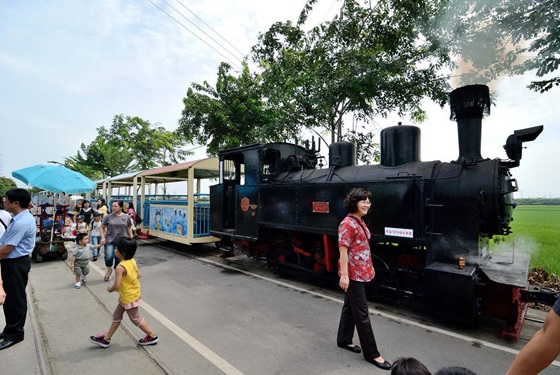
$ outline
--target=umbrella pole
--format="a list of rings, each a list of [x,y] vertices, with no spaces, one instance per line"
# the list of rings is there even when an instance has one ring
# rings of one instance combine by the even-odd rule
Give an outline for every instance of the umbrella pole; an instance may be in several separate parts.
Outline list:
[[[53,210],[52,225],[51,229],[50,246],[52,250],[52,244],[54,236],[55,226],[56,208],[56,204],[57,200],[55,199],[57,195],[53,195]]]

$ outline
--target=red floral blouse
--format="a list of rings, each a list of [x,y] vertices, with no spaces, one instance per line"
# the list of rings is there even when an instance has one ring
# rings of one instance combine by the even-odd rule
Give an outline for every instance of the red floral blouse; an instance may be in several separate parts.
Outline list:
[[[338,229],[338,246],[346,246],[348,249],[348,269],[349,279],[362,282],[368,282],[372,280],[376,274],[372,264],[369,242],[371,235],[367,226],[364,222],[348,214],[341,222]],[[339,263],[339,276],[340,274],[340,261]]]

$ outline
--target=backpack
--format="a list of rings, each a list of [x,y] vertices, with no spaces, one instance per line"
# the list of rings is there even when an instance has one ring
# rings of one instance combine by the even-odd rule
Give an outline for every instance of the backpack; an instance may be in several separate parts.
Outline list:
[[[135,222],[137,225],[142,223],[142,218],[138,215],[136,215],[136,220]]]

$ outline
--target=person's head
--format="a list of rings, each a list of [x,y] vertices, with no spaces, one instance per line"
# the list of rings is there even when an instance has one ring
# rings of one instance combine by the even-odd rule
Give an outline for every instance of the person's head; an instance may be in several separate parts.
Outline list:
[[[90,207],[90,203],[89,200],[84,200],[82,204],[83,209],[84,208],[86,208]]]
[[[346,196],[344,202],[344,206],[348,213],[357,213],[363,207],[359,207],[361,203],[361,205],[367,205],[368,210],[371,203],[371,193],[363,188],[353,188]],[[367,211],[364,212],[367,213]]]
[[[5,209],[4,201],[5,197],[1,196],[0,197],[0,209],[3,210]]]
[[[124,204],[122,200],[116,200],[118,201],[113,201],[111,206],[112,212],[118,214],[122,212],[123,210]]]
[[[98,198],[98,207],[101,207],[106,205],[105,199],[103,198]]]
[[[94,212],[92,216],[93,216],[94,221],[100,221],[101,219],[101,213],[100,213],[96,211],[97,212]]]
[[[70,220],[74,220],[74,213],[70,212],[69,213],[68,211],[67,216]]]
[[[461,367],[455,366],[453,367],[445,367],[439,370],[434,374],[436,375],[477,375],[474,372],[464,367]]]
[[[83,215],[78,215],[76,219],[78,223],[80,223],[84,221],[85,220],[85,216]]]
[[[75,240],[78,245],[83,246],[87,245],[89,238],[87,233],[78,233]]]
[[[128,202],[128,209],[133,209],[134,211],[134,204],[132,202]]]
[[[391,371],[391,375],[431,375],[430,371],[429,371],[425,365],[415,358],[411,357],[400,357],[393,363]]]
[[[132,259],[134,256],[137,248],[137,244],[136,240],[124,237],[117,242],[116,246],[116,250],[121,254],[123,259],[125,260]]]
[[[27,209],[31,201],[31,197],[30,193],[26,190],[22,188],[16,188],[10,190],[6,192],[5,202],[4,203],[6,211],[11,212],[9,213],[17,214]]]

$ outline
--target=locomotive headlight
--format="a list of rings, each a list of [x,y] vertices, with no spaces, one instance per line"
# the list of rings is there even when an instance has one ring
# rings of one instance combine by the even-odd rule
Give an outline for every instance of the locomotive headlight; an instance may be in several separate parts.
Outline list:
[[[506,145],[503,146],[505,150],[507,155],[514,163],[509,167],[515,167],[519,166],[519,162],[522,157],[522,153],[523,143],[535,140],[540,134],[543,130],[543,125],[533,127],[519,130],[515,130],[513,134],[508,137],[506,141]]]
[[[462,256],[461,255],[458,259],[458,268],[462,270],[463,269],[464,269],[466,262],[465,263],[465,258]]]

